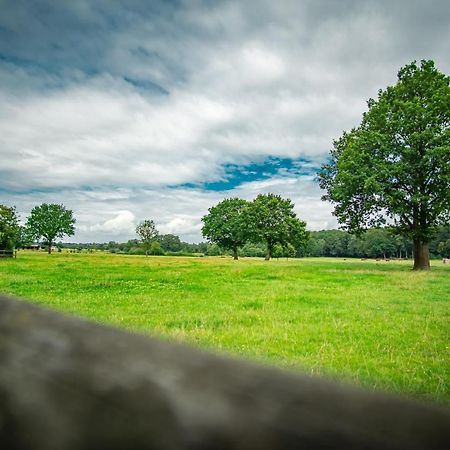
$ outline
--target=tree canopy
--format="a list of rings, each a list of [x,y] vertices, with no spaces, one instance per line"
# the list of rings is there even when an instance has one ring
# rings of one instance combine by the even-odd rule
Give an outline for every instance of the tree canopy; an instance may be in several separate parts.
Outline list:
[[[11,250],[15,248],[20,238],[20,231],[19,218],[16,211],[15,207],[9,207],[4,205],[0,205],[0,249]]]
[[[266,260],[269,260],[273,255],[274,246],[278,244],[285,248],[289,244],[298,247],[306,244],[308,237],[308,233],[306,230],[306,223],[297,218],[296,214],[293,210],[294,206],[290,199],[283,199],[280,195],[270,194],[261,194],[250,204],[247,222],[249,227],[251,239],[255,242],[265,242],[267,249]]]
[[[153,241],[155,241],[158,236],[158,232],[156,228],[155,224],[153,220],[145,220],[139,224],[136,228],[136,233],[139,237],[144,247],[146,256],[151,248]]]
[[[51,254],[52,246],[56,238],[62,238],[65,236],[70,236],[74,234],[75,230],[74,226],[76,221],[71,210],[67,209],[63,204],[48,204],[44,203],[39,206],[34,207],[27,219],[26,226],[27,231],[32,238],[36,240],[43,240],[48,246],[48,253]]]
[[[234,259],[238,259],[238,248],[244,245],[248,239],[248,228],[246,212],[248,207],[248,202],[242,199],[236,198],[230,198],[222,201],[215,206],[208,209],[209,213],[202,218],[203,224],[202,233],[210,242],[218,245],[222,248],[233,252]]]
[[[282,255],[293,254],[292,247],[297,248],[305,245],[308,238],[305,222],[298,219],[293,210],[294,206],[290,199],[284,199],[274,194],[261,194],[252,202],[237,198],[226,199],[209,209],[209,213],[201,219],[204,223],[202,230],[203,235],[211,242],[218,245],[223,249],[232,251],[234,259],[238,259],[238,250],[242,247],[248,247],[251,242],[255,244],[262,243],[266,246],[266,260],[272,257],[276,245],[281,247],[276,251]]]
[[[320,186],[328,192],[323,198],[336,204],[334,212],[344,229],[358,234],[369,227],[376,227],[388,222],[398,234],[408,237],[414,242],[414,269],[429,269],[428,245],[438,225],[448,223],[450,214],[450,78],[437,70],[433,61],[422,61],[420,67],[414,62],[399,70],[397,84],[379,92],[377,100],[369,99],[368,110],[363,116],[361,124],[335,141],[329,163],[324,165],[319,174]]]

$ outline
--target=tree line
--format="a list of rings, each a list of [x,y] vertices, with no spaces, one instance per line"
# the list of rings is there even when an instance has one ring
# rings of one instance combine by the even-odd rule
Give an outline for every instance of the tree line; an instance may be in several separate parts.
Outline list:
[[[307,245],[296,248],[283,247],[276,244],[271,257],[275,258],[326,257],[372,258],[381,259],[409,259],[413,257],[414,247],[411,241],[403,237],[394,235],[389,229],[382,228],[368,230],[362,235],[358,237],[343,230],[332,230],[310,231]],[[178,235],[170,234],[160,234],[155,238],[148,251],[149,255],[166,256],[233,256],[233,252],[214,243],[203,242],[197,243],[191,243],[183,242]],[[113,253],[135,255],[145,255],[145,250],[140,239],[131,239],[125,242],[111,241],[107,243],[58,243],[57,247],[70,249],[74,251],[107,251]],[[430,256],[435,259],[442,258],[450,258],[450,226],[439,228],[435,237],[430,243]],[[248,242],[238,249],[238,257],[258,257],[265,258],[267,253],[266,246],[262,243]]]
[[[21,248],[30,244],[36,241],[42,241],[48,248],[48,253],[50,254],[55,241],[64,237],[74,235],[76,219],[73,216],[73,212],[61,204],[50,204],[45,203],[34,207],[27,218],[24,226],[20,225],[20,220],[15,207],[9,207],[5,205],[0,205],[0,249],[10,250],[16,248]]]
[[[215,238],[207,242],[193,243],[183,242],[178,235],[170,234],[159,234],[153,221],[147,220],[140,223],[136,229],[138,237],[122,243],[111,241],[107,243],[54,243],[65,229],[71,235],[75,221],[70,210],[61,205],[41,205],[35,208],[24,226],[19,225],[19,218],[14,207],[0,206],[0,249],[21,248],[39,240],[50,249],[55,244],[59,249],[66,248],[75,251],[90,251],[97,250],[123,254],[137,255],[222,256],[228,255],[250,257],[267,257],[268,251],[266,241],[259,239],[242,239],[236,249],[232,247],[237,239],[231,239],[233,230],[240,236],[250,236],[252,228],[242,231],[239,227],[240,222],[231,220],[232,210],[242,212],[241,206],[249,207],[252,202],[246,202],[241,199],[226,199],[210,209],[203,221],[205,234],[212,227]],[[397,259],[412,258],[414,253],[414,245],[410,240],[402,236],[393,234],[390,228],[372,228],[359,236],[340,230],[309,231],[307,240],[301,240],[299,245],[295,245],[295,239],[282,245],[280,241],[272,246],[271,257],[278,258],[284,257],[289,258],[309,256],[344,257]],[[442,226],[437,229],[435,236],[429,244],[431,258],[450,258],[450,226]],[[42,229],[49,221],[53,224],[50,230]],[[222,224],[223,223],[228,234],[221,236]],[[288,205],[293,205],[290,201],[283,201]],[[40,228],[41,232],[40,240],[37,232]],[[233,222],[236,228],[230,228]],[[283,200],[279,197],[275,202]],[[37,228],[34,232],[30,228]]]
[[[137,238],[131,239],[125,242],[110,241],[105,243],[87,242],[89,243],[58,243],[56,246],[62,249],[68,249],[79,252],[86,251],[105,251],[118,254],[163,256],[189,256],[210,255],[212,254],[221,255],[222,251],[218,251],[211,245],[205,242],[197,243],[190,243],[182,241],[179,236],[172,234],[159,234],[151,243],[149,247],[145,248],[141,240]]]
[[[359,236],[340,230],[332,230],[314,231],[310,233],[310,239],[305,249],[305,253],[298,256],[312,256],[372,258],[387,259],[402,259],[414,257],[414,246],[410,239],[394,234],[387,228],[374,228],[368,230],[363,234]],[[430,256],[433,258],[450,258],[450,226],[442,226],[437,229],[435,237],[429,243]]]

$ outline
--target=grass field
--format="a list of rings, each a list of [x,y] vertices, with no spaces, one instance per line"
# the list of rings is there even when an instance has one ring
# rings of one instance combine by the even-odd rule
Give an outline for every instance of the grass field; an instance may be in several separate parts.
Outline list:
[[[412,262],[395,262],[323,259],[277,260],[266,262],[258,259],[198,258],[124,256],[100,253],[88,254],[52,254],[20,252],[16,260],[0,260],[0,292],[21,296],[52,308],[105,323],[189,342],[202,347],[240,355],[276,365],[320,374],[450,404],[449,330],[450,267],[436,261],[430,273],[415,273],[411,271]]]

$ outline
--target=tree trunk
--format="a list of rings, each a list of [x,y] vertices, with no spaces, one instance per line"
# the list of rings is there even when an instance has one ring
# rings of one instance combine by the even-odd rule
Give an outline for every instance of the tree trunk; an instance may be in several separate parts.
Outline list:
[[[48,252],[49,256],[51,254],[52,246],[52,241],[49,241],[48,244]]]
[[[272,257],[272,247],[270,246],[268,246],[267,253],[265,259],[267,261],[271,259]]]
[[[419,239],[414,241],[414,270],[429,270],[430,268],[429,251],[429,247],[427,242],[423,242]]]
[[[233,248],[233,256],[234,260],[238,260],[238,255],[237,248]]]

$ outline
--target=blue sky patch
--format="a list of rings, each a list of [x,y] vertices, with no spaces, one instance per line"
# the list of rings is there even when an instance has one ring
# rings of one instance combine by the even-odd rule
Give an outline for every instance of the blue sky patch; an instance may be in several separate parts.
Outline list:
[[[308,159],[297,159],[270,157],[259,163],[256,162],[244,165],[228,164],[224,166],[224,174],[223,178],[216,181],[206,182],[201,184],[187,183],[178,187],[187,188],[201,188],[208,191],[225,191],[233,189],[245,183],[267,180],[276,176],[293,176],[297,177],[314,175],[321,168]]]

